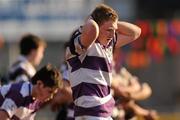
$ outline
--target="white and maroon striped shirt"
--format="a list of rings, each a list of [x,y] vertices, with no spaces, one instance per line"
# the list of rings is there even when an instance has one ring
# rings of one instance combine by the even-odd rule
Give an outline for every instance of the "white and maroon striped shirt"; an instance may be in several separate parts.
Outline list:
[[[14,61],[14,63],[10,68],[8,72],[8,78],[10,82],[16,82],[25,81],[29,81],[36,72],[36,70],[34,66],[28,61],[26,57],[21,55],[21,57],[20,55],[15,63]]]
[[[0,88],[0,110],[7,112],[7,113],[12,120],[26,120],[31,118],[30,116],[36,112],[39,108],[40,103],[38,101],[34,100],[33,99],[31,95],[32,91],[32,84],[30,82],[26,82],[22,81],[22,82],[5,85],[1,87]],[[33,120],[33,117],[32,118]]]
[[[75,107],[75,117],[77,118],[83,116],[90,116],[96,118],[100,118],[105,119],[110,117],[112,113],[112,110],[114,106],[114,100],[111,94],[110,95],[110,90],[112,75],[112,65],[113,53],[113,49],[116,43],[116,41],[115,36],[109,43],[106,47],[100,44],[97,39],[94,43],[93,42],[87,50],[83,48],[83,46],[81,43],[80,38],[81,32],[81,28],[80,28],[74,32],[69,43],[69,45],[66,50],[66,59],[68,63],[69,67],[70,79],[71,85],[73,92],[73,96]]]

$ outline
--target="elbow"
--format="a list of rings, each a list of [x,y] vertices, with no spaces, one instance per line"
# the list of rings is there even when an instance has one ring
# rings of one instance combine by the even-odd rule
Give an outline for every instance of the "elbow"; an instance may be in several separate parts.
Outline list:
[[[134,41],[135,40],[139,38],[141,34],[141,28],[137,27],[132,36],[133,36]]]
[[[91,45],[90,44],[96,40],[99,34],[99,28],[96,22],[92,20],[89,20],[83,27],[82,31],[81,40],[82,44],[87,48]]]
[[[89,20],[87,23],[87,26],[86,31],[87,31],[94,34],[94,35],[96,38],[99,34],[99,27],[97,23],[93,20]]]
[[[99,28],[98,24],[94,21],[90,21],[93,23],[91,23],[91,27],[90,30],[91,28],[91,33],[92,33],[95,39],[99,36]]]
[[[152,94],[152,90],[150,86],[146,83],[144,83],[143,82],[142,87],[144,90],[144,96],[147,98],[151,96]]]

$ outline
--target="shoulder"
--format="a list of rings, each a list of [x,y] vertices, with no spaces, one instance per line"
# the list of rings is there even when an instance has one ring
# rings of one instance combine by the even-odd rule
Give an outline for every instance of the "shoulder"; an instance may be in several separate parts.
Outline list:
[[[70,42],[74,40],[72,39],[74,39],[82,33],[82,26],[79,26],[78,28],[73,31],[70,38]]]
[[[29,82],[22,82],[21,86],[20,93],[22,96],[23,97],[31,96],[32,86],[33,85]]]
[[[12,66],[9,71],[8,75],[10,80],[12,81],[16,81],[20,79],[21,82],[22,80],[26,81],[32,77],[35,73],[36,71],[34,67],[29,63],[27,61],[23,61],[18,64],[16,64],[12,65]],[[23,77],[21,79],[21,76],[25,76]]]
[[[31,91],[31,84],[28,82],[21,81],[23,82],[13,83],[15,84],[10,84],[8,96],[15,96],[16,98],[21,97],[19,98],[23,98],[30,95]]]

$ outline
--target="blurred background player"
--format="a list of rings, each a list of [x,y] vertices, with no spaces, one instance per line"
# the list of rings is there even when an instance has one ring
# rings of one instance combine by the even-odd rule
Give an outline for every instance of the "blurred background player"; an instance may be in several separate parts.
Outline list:
[[[2,83],[5,84],[9,83],[16,82],[16,83],[22,81],[29,81],[31,78],[36,72],[36,68],[40,63],[44,55],[44,51],[46,47],[46,42],[41,38],[35,35],[31,34],[25,34],[21,39],[19,43],[19,46],[20,54],[17,59],[12,65],[9,69],[7,74],[2,78]],[[34,119],[35,115],[36,114],[29,116],[31,118],[25,118],[28,120]],[[37,103],[39,103],[38,100]]]
[[[152,91],[150,87],[147,83],[143,83],[141,84],[136,76],[132,76],[124,67],[122,67],[119,73],[114,74],[113,76],[112,87],[114,92],[114,96],[116,100],[116,106],[114,110],[114,114],[113,115],[115,120],[129,120],[133,118],[134,118],[133,120],[139,116],[143,117],[144,119],[145,120],[157,120],[158,118],[158,116],[155,110],[145,109],[147,108],[142,107],[136,103],[138,101],[147,99],[152,93]]]
[[[85,23],[85,24],[75,31],[71,37],[70,43],[66,53],[66,59],[69,65],[70,77],[69,77],[73,93],[73,98],[75,106],[74,109],[75,113],[74,114],[76,120],[111,120],[111,116],[112,110],[114,106],[114,100],[110,92],[111,83],[112,77],[112,71],[113,49],[114,47],[118,48],[135,40],[138,38],[141,32],[141,29],[135,25],[125,22],[118,21],[118,16],[116,12],[110,7],[103,4],[97,6],[91,14],[89,19]]]
[[[3,82],[14,82],[25,81],[29,81],[32,76],[36,73],[36,71],[35,67],[37,67],[40,63],[44,55],[44,51],[46,47],[46,42],[41,38],[35,35],[31,34],[25,34],[21,39],[19,45],[20,54],[16,61],[15,61],[9,69],[9,70]]]
[[[48,64],[40,69],[29,81],[23,81],[2,86],[0,89],[0,112],[1,120],[35,120],[29,116],[33,115],[39,108],[39,103],[36,102],[41,102],[41,103],[49,101],[57,91],[57,87],[58,89],[62,84],[61,76],[58,69],[57,69],[50,64]]]
[[[114,53],[113,58],[114,61],[112,87],[112,91],[113,91],[116,102],[116,106],[113,111],[113,119],[118,120],[133,120],[139,116],[143,117],[146,120],[154,120],[158,119],[158,116],[155,110],[150,110],[140,106],[140,105],[137,104],[137,101],[144,100],[150,97],[152,93],[151,87],[147,84],[149,83],[140,83],[139,79],[135,76],[130,73],[126,68],[121,66],[120,59],[120,49],[114,49]]]

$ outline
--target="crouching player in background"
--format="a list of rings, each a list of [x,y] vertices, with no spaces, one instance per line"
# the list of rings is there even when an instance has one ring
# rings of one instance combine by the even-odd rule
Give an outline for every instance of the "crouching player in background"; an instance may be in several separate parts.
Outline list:
[[[38,102],[43,103],[49,101],[53,96],[56,92],[58,88],[62,85],[62,81],[61,76],[58,69],[57,69],[50,64],[48,64],[39,70],[32,78],[30,82],[26,81],[27,82],[24,81],[17,83],[6,85],[1,87],[0,90],[0,112],[1,120],[28,120],[25,118],[28,118],[35,112],[39,109],[40,104],[36,102]]]
[[[148,98],[152,93],[151,87],[147,84],[149,83],[140,83],[137,77],[132,75],[131,74],[130,72],[125,69],[127,68],[122,67],[119,73],[115,73],[113,76],[112,87],[114,92],[114,96],[116,101],[116,106],[113,111],[113,116],[114,120],[137,120],[138,116],[139,117],[143,118],[143,120],[158,120],[159,117],[156,111],[154,110],[148,109],[141,106],[137,104],[137,101],[144,100]]]

